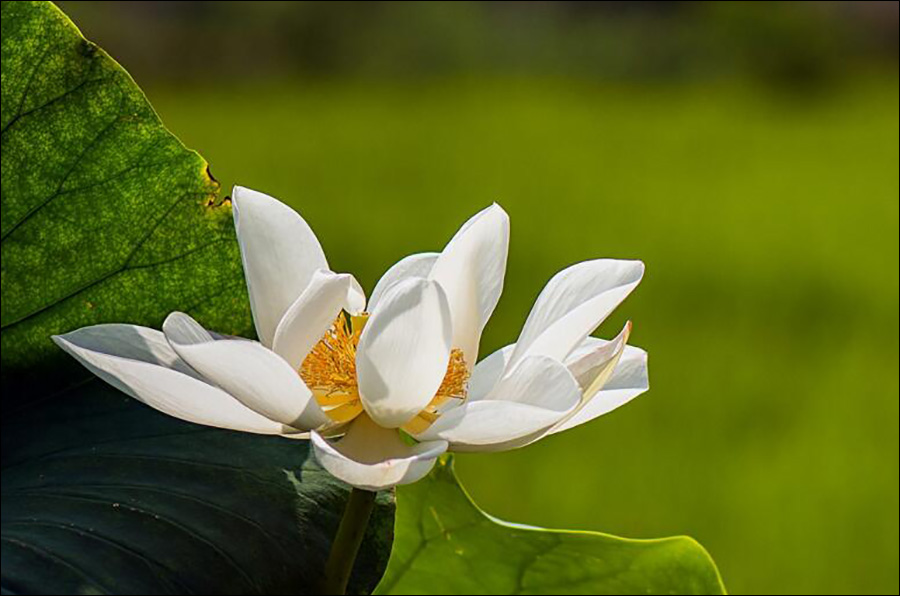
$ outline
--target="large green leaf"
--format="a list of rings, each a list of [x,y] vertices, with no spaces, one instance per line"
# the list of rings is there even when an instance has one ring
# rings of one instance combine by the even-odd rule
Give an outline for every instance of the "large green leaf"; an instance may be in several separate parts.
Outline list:
[[[187,424],[156,412],[94,380],[49,408],[33,408],[2,428],[2,506],[2,587],[5,592],[43,594],[125,593],[137,594],[234,593],[315,593],[348,493],[344,486],[309,460],[309,441],[257,436]],[[392,496],[382,493],[350,586],[353,593],[368,593],[380,577],[387,560],[392,533]]]
[[[243,283],[228,203],[217,199],[218,184],[209,176],[206,162],[166,130],[131,77],[99,47],[83,38],[68,18],[49,2],[2,2],[2,207],[0,213],[2,244],[2,302],[0,306],[3,412],[10,410],[87,374],[52,344],[50,334],[95,322],[131,322],[157,326],[172,309],[193,311],[206,325],[227,333],[247,333],[250,329]]]
[[[102,384],[54,346],[48,336],[91,324],[115,321],[158,326],[169,310],[188,310],[214,330],[242,334],[252,329],[228,201],[220,201],[204,160],[168,133],[128,74],[101,50],[83,38],[71,22],[50,2],[2,2],[2,252],[2,522],[0,526],[2,593],[242,593],[315,591],[348,489],[311,464],[307,442],[203,428],[166,417]],[[393,502],[383,495],[350,585],[354,591],[368,592],[384,570],[392,536]]]
[[[376,590],[376,594],[723,594],[724,588],[712,559],[698,543],[686,537],[651,540],[630,540],[593,532],[571,532],[541,529],[503,522],[484,513],[474,504],[457,481],[450,457],[438,464],[430,476],[416,484],[402,487],[397,492],[398,505],[394,547],[384,578]]]

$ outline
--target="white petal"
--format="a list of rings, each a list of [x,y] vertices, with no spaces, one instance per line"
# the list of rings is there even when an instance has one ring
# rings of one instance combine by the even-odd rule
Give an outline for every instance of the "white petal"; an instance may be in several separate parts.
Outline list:
[[[249,408],[268,418],[299,429],[309,430],[325,424],[328,420],[295,370],[282,358],[258,342],[240,339],[207,340],[203,334],[204,330],[193,319],[182,313],[171,313],[164,323],[163,330],[171,346],[180,357],[209,381],[224,390]]]
[[[468,220],[446,246],[431,269],[430,278],[440,283],[446,293],[450,307],[453,329],[453,346],[461,349],[470,368],[478,357],[478,346],[482,331],[498,302],[503,288],[507,258],[509,238],[509,217],[499,205],[493,204]]]
[[[484,399],[477,401],[468,401],[459,407],[446,411],[424,432],[416,437],[421,440],[445,439],[449,442],[453,451],[495,450],[507,443],[550,428],[578,406],[582,394],[579,386],[566,367],[560,363],[542,356],[527,357],[512,369],[509,374],[499,381],[492,392]]]
[[[503,400],[529,404],[560,411],[569,411],[574,404],[572,397],[576,396],[575,403],[581,394],[580,387],[566,366],[548,357],[542,356],[530,356],[511,367],[484,399],[489,400]]]
[[[519,438],[543,431],[556,423],[565,413],[526,404],[501,400],[483,400],[474,402],[469,402],[445,412],[429,429],[417,436],[418,440],[432,440],[443,439],[449,442],[451,451],[495,451],[497,446]]]
[[[125,324],[102,324],[82,328],[58,337],[82,349],[127,359],[140,361],[172,369],[201,380],[201,376],[179,358],[169,345],[163,333],[157,330],[140,326]]]
[[[350,275],[351,282],[348,290],[346,310],[352,315],[357,315],[366,311],[366,298],[364,290],[354,276]]]
[[[236,185],[232,193],[234,218],[256,331],[263,345],[270,347],[278,324],[286,310],[302,294],[316,269],[328,269],[328,265],[320,244],[309,226],[297,212],[274,198]]]
[[[479,362],[472,371],[468,384],[467,399],[471,401],[481,400],[491,392],[505,371],[516,344],[510,344],[494,352]]]
[[[511,359],[511,365],[527,355],[544,355],[562,361],[617,307],[639,283],[643,275],[644,267],[640,261],[629,261],[603,259],[579,263],[560,272],[551,279],[540,294],[521,332]]]
[[[371,315],[360,338],[356,360],[359,391],[364,408],[379,425],[386,427],[399,427],[412,418],[430,402],[439,388],[447,369],[451,347],[451,331],[449,310],[446,297],[438,283],[419,278],[409,278],[393,285],[384,295],[378,307]]]
[[[649,389],[649,384],[647,362],[647,354],[644,350],[627,345],[612,374],[603,386],[586,404],[567,420],[548,432],[553,433],[564,431],[594,419],[611,411],[623,405]]]
[[[630,320],[612,341],[606,341],[595,338],[588,338],[581,345],[591,347],[586,350],[580,346],[566,359],[565,363],[583,390],[583,402],[587,401],[606,384],[624,351],[632,328]]]
[[[272,350],[286,360],[293,369],[298,369],[309,352],[324,335],[343,308],[352,313],[351,300],[354,300],[358,285],[352,275],[346,274],[338,274],[325,270],[318,270],[301,296],[289,308],[276,329]]]
[[[128,325],[100,325],[84,328],[52,338],[58,345],[101,379],[132,397],[166,414],[194,423],[240,431],[267,434],[291,433],[297,431],[267,418],[248,408],[222,390],[203,381],[176,356],[160,331]]]
[[[378,426],[366,415],[360,415],[352,424],[346,435],[336,442],[330,442],[314,431],[311,437],[316,459],[330,474],[355,487],[373,491],[389,488],[396,485],[414,482],[425,476],[432,468],[438,456],[447,451],[446,441],[432,441],[408,445],[401,439],[396,429],[386,429]]]
[[[439,254],[430,252],[410,255],[400,260],[384,273],[375,286],[369,301],[369,310],[374,311],[386,291],[393,285],[402,280],[413,277],[427,278]]]

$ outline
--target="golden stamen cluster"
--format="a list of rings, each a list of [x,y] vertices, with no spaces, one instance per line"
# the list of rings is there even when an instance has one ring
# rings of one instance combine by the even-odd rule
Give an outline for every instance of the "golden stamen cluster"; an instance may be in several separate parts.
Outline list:
[[[359,325],[357,329],[352,329],[349,320],[341,313],[320,341],[314,346],[301,365],[299,373],[301,377],[327,415],[335,422],[340,423],[350,421],[363,411],[359,397],[356,376],[356,348],[364,325]]]
[[[314,346],[301,365],[299,374],[327,415],[336,423],[349,422],[363,411],[359,396],[356,372],[356,356],[357,346],[368,314],[350,318],[341,313],[321,340]],[[462,351],[454,347],[451,352],[447,370],[440,386],[434,397],[420,413],[402,428],[406,431],[415,435],[429,427],[440,415],[439,408],[451,399],[465,400],[469,373]]]

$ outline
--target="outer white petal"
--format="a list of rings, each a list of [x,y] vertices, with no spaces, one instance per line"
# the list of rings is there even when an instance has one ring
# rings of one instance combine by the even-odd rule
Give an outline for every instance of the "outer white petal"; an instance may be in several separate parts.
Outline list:
[[[542,432],[556,423],[565,413],[526,404],[501,400],[483,400],[464,404],[446,412],[427,430],[416,438],[423,440],[432,440],[443,439],[449,442],[451,451],[494,451],[507,442],[538,432]]]
[[[318,427],[328,422],[328,418],[322,411],[296,371],[282,358],[258,342],[239,339],[214,340],[196,321],[182,313],[171,313],[164,323],[163,330],[169,343],[178,355],[205,378],[233,396],[246,406],[268,418],[296,428],[307,430]]]
[[[478,401],[468,401],[460,406],[445,412],[424,432],[416,437],[421,440],[446,439],[455,451],[495,450],[502,447],[507,443],[542,431],[553,426],[578,406],[582,393],[576,381],[565,366],[547,357],[537,356],[526,358],[512,369],[509,374],[502,378],[486,398]]]
[[[449,308],[443,291],[437,283],[420,278],[409,278],[393,285],[384,295],[377,308],[372,313],[360,338],[357,350],[357,377],[361,401],[368,414],[380,425],[386,427],[399,427],[413,417],[429,403],[439,388],[447,369],[451,347],[451,332]]]
[[[627,346],[627,341],[631,333],[632,325],[629,320],[618,335],[612,341],[606,341],[595,338],[589,338],[581,344],[593,347],[588,351],[583,351],[578,348],[568,358],[565,363],[583,390],[583,403],[591,399],[608,381]]]
[[[393,285],[402,280],[413,277],[428,277],[434,264],[440,253],[427,252],[410,255],[403,258],[386,271],[376,284],[369,301],[369,310],[374,311],[386,291]]]
[[[132,397],[166,414],[195,423],[234,430],[264,434],[280,434],[298,431],[271,420],[248,408],[222,390],[199,379],[198,375],[180,360],[159,331],[128,325],[98,325],[77,330],[64,335],[53,336],[54,342],[103,380]]]
[[[448,445],[444,440],[431,441],[408,445],[401,439],[396,429],[386,429],[378,426],[366,415],[360,415],[352,424],[346,435],[332,444],[316,432],[310,433],[316,459],[331,474],[350,485],[367,490],[375,491],[414,482],[425,476],[432,468],[438,456],[445,452]]]
[[[482,331],[498,302],[503,288],[507,258],[509,238],[509,217],[499,205],[493,204],[468,220],[446,246],[431,269],[430,278],[438,282],[447,294],[453,325],[453,346],[461,349],[470,367],[476,362],[478,354],[478,346]]]
[[[603,413],[625,402],[619,402],[613,406],[610,402],[622,399],[626,401],[644,390],[626,396],[618,392],[614,395],[603,396],[602,388],[609,385],[613,374],[617,374],[618,366],[625,355],[644,351],[625,345],[631,329],[630,321],[612,342],[590,337],[573,352],[565,363],[581,388],[582,396],[575,408],[551,426],[527,435],[492,446],[491,450],[505,450],[518,448],[533,443],[549,435],[572,427],[571,420],[575,418],[585,421],[590,418],[581,419],[581,411],[598,412],[593,417],[599,416],[603,407],[593,401],[600,398],[609,406]]]
[[[270,347],[278,324],[287,309],[302,294],[316,269],[328,269],[328,264],[320,244],[310,227],[297,212],[274,198],[236,185],[232,193],[234,218],[256,331],[263,345]]]
[[[592,388],[594,393],[603,386],[597,386],[598,375],[604,376],[602,381],[605,385],[611,374],[603,375],[610,362],[626,351],[633,351],[637,349],[626,345],[633,325],[628,321],[619,334],[612,341],[594,337],[588,337],[566,358],[565,363],[585,392],[589,392]],[[612,368],[607,372],[612,373]]]
[[[54,340],[59,344],[61,340],[82,349],[127,359],[145,362],[174,370],[201,380],[201,376],[179,358],[169,345],[163,333],[155,329],[127,324],[100,324],[79,329],[63,335],[55,336]]]
[[[579,263],[560,272],[551,279],[539,296],[521,332],[511,359],[511,365],[527,355],[544,355],[562,361],[625,299],[641,280],[644,269],[643,262],[602,259]]]
[[[611,411],[623,405],[649,389],[649,383],[647,363],[647,353],[642,349],[627,345],[610,377],[606,382],[587,403],[568,419],[550,430],[550,433],[557,433],[574,427],[594,419]],[[606,343],[590,337],[587,343],[592,344],[599,342]]]
[[[494,352],[476,364],[469,379],[467,397],[468,401],[479,401],[488,395],[503,375],[506,369],[516,344],[510,344]]]
[[[306,356],[316,343],[322,338],[343,308],[352,313],[351,301],[355,301],[358,284],[350,274],[337,274],[327,270],[317,270],[313,276],[305,291],[289,308],[276,329],[272,350],[286,360],[293,369],[298,369]]]

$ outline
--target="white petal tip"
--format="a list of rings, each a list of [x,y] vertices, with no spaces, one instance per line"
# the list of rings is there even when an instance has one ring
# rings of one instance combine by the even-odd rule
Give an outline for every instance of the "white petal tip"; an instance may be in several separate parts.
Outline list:
[[[181,345],[186,345],[203,343],[213,341],[212,335],[196,321],[188,315],[182,312],[174,311],[167,316],[163,323],[162,328],[163,333],[170,342]]]
[[[484,209],[482,213],[486,216],[496,218],[499,224],[505,228],[508,228],[510,219],[508,214],[499,203],[493,202],[490,206]]]
[[[232,207],[236,218],[237,216],[237,212],[240,208],[240,204],[248,193],[248,189],[241,186],[235,185],[232,189],[230,197],[231,197]]]
[[[235,185],[232,189],[231,196],[233,200],[240,200],[248,197],[255,192],[248,188],[239,185]]]

